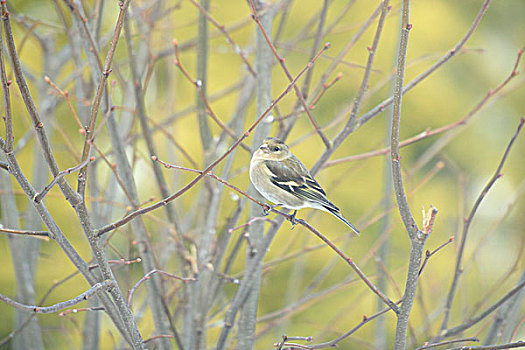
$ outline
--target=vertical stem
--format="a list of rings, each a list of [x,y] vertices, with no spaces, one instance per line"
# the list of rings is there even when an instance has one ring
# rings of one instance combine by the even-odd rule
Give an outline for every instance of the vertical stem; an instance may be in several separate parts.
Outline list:
[[[418,230],[412,215],[405,195],[401,173],[401,158],[399,150],[399,135],[401,111],[402,88],[403,84],[406,55],[409,31],[411,27],[408,22],[409,14],[409,0],[403,0],[403,4],[401,30],[401,36],[397,66],[397,70],[394,91],[394,100],[392,126],[391,143],[391,159],[393,180],[393,184],[400,213],[406,229],[411,239],[414,239]]]
[[[197,59],[197,78],[200,83],[200,87],[205,97],[207,94],[207,76],[208,54],[209,45],[208,38],[208,22],[206,16],[201,12],[199,12],[198,23]],[[205,164],[209,164],[210,157],[209,153],[212,139],[212,136],[208,121],[206,106],[200,95],[198,90],[196,96],[197,112],[200,135],[205,157]],[[209,0],[200,0],[201,6],[209,13]]]
[[[420,231],[411,213],[404,190],[401,172],[401,157],[399,151],[399,132],[400,124],[402,91],[406,56],[409,30],[412,28],[409,22],[409,0],[403,0],[400,44],[398,54],[397,70],[394,88],[394,100],[392,123],[391,146],[391,161],[392,167],[393,185],[401,218],[411,241],[411,249],[407,277],[402,305],[399,309],[396,331],[395,344],[395,350],[404,350],[406,347],[406,339],[409,317],[415,296],[419,274],[419,269],[421,264],[424,244],[428,235]]]
[[[130,63],[137,113],[139,118],[142,131],[150,156],[156,155],[155,145],[148,125],[142,87],[134,53],[131,29],[128,16],[124,16],[124,30]],[[114,149],[118,159],[119,170],[123,176],[124,183],[132,198],[132,205],[136,208],[138,207],[139,199],[131,168],[126,156],[120,134],[119,134],[114,115],[111,115],[108,121],[108,125]],[[152,312],[152,316],[155,326],[156,331],[160,334],[170,334],[169,323],[162,303],[163,293],[162,282],[160,276],[152,276],[150,281],[147,285],[148,294],[147,299]],[[136,238],[143,243],[138,246],[143,260],[142,266],[144,274],[156,268],[155,258],[153,254],[154,250],[150,248],[148,234],[142,218],[132,223],[134,233]],[[156,180],[162,196],[166,197],[169,193],[166,180],[158,163],[152,161],[153,168]],[[155,345],[161,349],[170,349],[171,345],[168,338],[161,338],[155,341]],[[169,222],[175,225],[175,215],[173,203],[166,205]],[[178,229],[174,230],[178,233]]]
[[[209,44],[208,33],[208,20],[203,12],[199,11],[198,20],[198,32],[196,52],[197,56],[196,91],[196,97],[197,115],[200,135],[203,152],[204,165],[206,166],[210,164],[213,158],[211,149],[212,135],[208,121],[207,108],[206,104],[201,95],[207,98],[207,73]],[[206,322],[206,306],[200,303],[201,299],[200,296],[204,296],[203,286],[208,280],[206,276],[199,276],[199,280],[197,283],[187,286],[185,290],[185,298],[183,330],[184,334],[184,348],[190,350],[199,350],[199,346],[206,347],[204,343],[206,338],[206,332],[205,328]],[[210,242],[204,240],[206,225],[203,224],[199,229],[201,237],[198,254],[201,257],[208,254]],[[213,195],[212,191],[203,191],[202,195],[203,197],[202,202],[206,204],[201,209],[202,214],[207,213],[210,208]],[[210,0],[200,0],[200,5],[205,12],[209,12]],[[212,184],[212,189],[217,189]],[[206,220],[201,217],[201,222]],[[199,258],[198,264],[202,263]],[[208,182],[208,178],[203,180]]]
[[[251,290],[245,300],[241,310],[239,318],[238,345],[240,349],[250,349],[254,347],[258,300],[262,275],[262,259],[258,259],[257,255],[266,253],[261,250],[262,246],[264,230],[264,222],[255,222],[250,229],[250,238],[257,250],[255,256],[249,246],[246,250],[246,259],[245,272],[255,267],[255,273],[249,277],[245,275],[247,277],[253,279]],[[256,116],[261,115],[272,101],[271,96],[271,91],[272,81],[271,76],[273,53],[270,48],[262,31],[257,27],[256,36],[256,42],[255,69],[257,74],[256,81]],[[267,11],[261,14],[264,4],[262,1],[255,1],[254,4],[259,15],[259,19],[269,38],[273,35],[271,31],[274,15],[274,11]],[[271,124],[263,120],[254,133],[253,145],[252,149],[257,149],[269,133]],[[257,216],[261,214],[261,207],[253,202],[250,207],[250,216]],[[259,199],[263,199],[257,191],[250,185],[249,194]]]
[[[34,283],[35,267],[40,245],[40,241],[25,237],[19,237],[8,235],[10,252],[16,279],[16,290],[17,300],[26,304],[35,304],[35,287]],[[14,348],[42,349],[43,345],[40,327],[37,318],[16,309],[14,329],[18,329],[22,324],[29,322],[28,326],[14,338]],[[2,171],[0,175],[0,187],[3,191],[0,195],[0,211],[2,215],[2,221],[5,227],[18,228],[20,218],[12,186],[10,174]],[[5,115],[3,113],[6,135],[4,149],[5,153],[12,153],[14,140],[9,87],[4,63],[3,42],[0,42],[0,71]],[[36,163],[44,164],[40,157],[36,156]],[[45,178],[45,171],[40,174],[39,179]],[[30,206],[27,213],[34,214]],[[31,222],[27,219],[26,226],[30,226]],[[0,159],[4,160],[3,153]]]
[[[31,248],[37,240],[27,237],[15,235],[8,235],[9,248],[16,280],[16,300],[24,304],[35,305],[35,290],[33,280],[35,271],[30,258],[26,254],[31,252]],[[13,328],[16,329],[26,322],[31,322],[23,331],[15,336],[13,346],[14,349],[43,349],[43,344],[39,325],[37,319],[32,315],[20,310],[16,310]],[[0,187],[3,191],[0,195],[0,210],[2,213],[2,222],[4,226],[15,229],[19,228],[19,212],[16,203],[9,173],[2,171],[0,174]],[[4,160],[3,153],[0,159]]]
[[[406,338],[410,313],[415,297],[419,273],[419,269],[421,265],[424,245],[425,242],[413,241],[411,243],[411,250],[404,296],[403,297],[403,301],[399,309],[398,319],[396,327],[395,350],[402,350],[406,349]]]
[[[387,213],[381,220],[381,226],[378,235],[379,236],[388,229],[391,219],[389,211],[392,205],[392,184],[391,180],[392,176],[391,168],[388,160],[385,156],[384,165],[384,194],[382,206],[384,211]],[[388,348],[387,343],[388,329],[386,326],[386,320],[380,316],[376,321],[374,346],[378,349],[384,349]],[[388,277],[383,269],[378,266],[378,279],[376,283],[377,287],[386,294]],[[381,260],[386,263],[390,248],[390,241],[386,240],[381,246],[377,252]],[[384,309],[384,303],[379,297],[377,300],[377,310],[378,312]],[[391,117],[385,118],[386,130],[390,130],[391,121]],[[385,138],[387,139],[385,143],[389,143],[388,133],[386,133]]]

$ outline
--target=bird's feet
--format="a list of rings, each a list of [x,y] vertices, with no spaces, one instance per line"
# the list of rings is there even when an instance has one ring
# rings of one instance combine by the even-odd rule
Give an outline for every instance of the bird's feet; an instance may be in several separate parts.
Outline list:
[[[263,210],[263,214],[264,216],[268,216],[271,211],[272,211],[273,207],[273,206],[267,203],[264,203]]]
[[[297,210],[294,210],[293,214],[290,215],[289,218],[288,218],[292,225],[291,229],[292,231],[297,223],[296,218],[296,216]]]

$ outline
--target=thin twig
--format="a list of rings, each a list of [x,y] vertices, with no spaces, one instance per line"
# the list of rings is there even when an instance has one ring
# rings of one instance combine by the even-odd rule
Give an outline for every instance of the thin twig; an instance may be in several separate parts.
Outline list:
[[[104,308],[102,307],[89,307],[85,308],[76,308],[63,311],[59,313],[58,312],[58,316],[62,316],[60,317],[66,316],[70,314],[76,314],[80,312],[95,311],[104,311]]]
[[[93,148],[97,151],[100,157],[112,172],[120,188],[123,192],[126,197],[129,201],[134,207],[137,207],[138,205],[135,201],[132,196],[129,192],[117,170],[116,164],[110,162],[108,158],[106,156],[98,146],[97,143],[92,143]]]
[[[357,117],[360,111],[361,105],[363,100],[365,96],[365,93],[368,88],[370,75],[372,69],[375,56],[379,43],[380,38],[383,28],[384,23],[387,15],[390,9],[388,0],[384,0],[381,6],[381,13],[375,35],[373,41],[372,46],[368,48],[369,53],[367,63],[362,80],[361,84],[355,97],[352,106],[351,112],[344,129],[353,129]]]
[[[119,3],[120,9],[111,42],[103,68],[101,70],[101,75],[96,94],[91,105],[92,107],[89,122],[85,128],[86,134],[81,159],[82,162],[88,159],[91,151],[91,145],[94,141],[94,135],[91,135],[95,129],[97,116],[99,111],[100,103],[103,95],[106,90],[107,80],[112,70],[111,68],[114,56],[119,39],[130,0],[124,0]],[[80,170],[78,177],[78,182],[77,191],[82,197],[84,194],[86,185],[87,169],[87,165]],[[96,46],[92,43],[93,51]],[[86,33],[90,33],[89,32],[86,27]],[[86,22],[80,21],[84,24]]]
[[[35,195],[33,199],[36,203],[39,203],[47,194],[52,188],[62,177],[80,169],[85,166],[89,163],[95,160],[95,157],[91,157],[80,164],[79,164],[75,166],[59,172],[48,185],[45,186],[43,190]]]
[[[441,346],[446,345],[452,344],[460,342],[479,342],[479,339],[476,337],[468,337],[470,338],[465,338],[457,339],[446,341],[435,343],[426,343],[419,347],[414,350],[420,350],[429,349]]]
[[[430,258],[431,257],[442,249],[449,244],[453,242],[455,237],[453,236],[448,240],[433,251],[431,253],[428,249],[425,254],[425,258],[419,270],[418,275],[422,275],[421,274],[427,263]]]
[[[90,289],[74,298],[66,301],[55,304],[51,306],[45,307],[27,305],[19,303],[1,294],[0,295],[0,300],[13,307],[17,309],[25,312],[46,314],[49,313],[54,313],[65,308],[70,307],[88,299],[92,295],[96,293],[100,293],[101,291],[109,288],[113,285],[113,281],[107,280],[106,281],[93,285]]]
[[[512,343],[497,345],[475,346],[467,346],[452,348],[448,350],[504,350],[508,349],[515,348],[525,347],[525,342],[523,341],[520,341]]]
[[[0,227],[0,232],[4,232],[10,234],[33,236],[48,241],[50,236],[48,231],[44,231],[24,230],[12,229],[4,228],[1,224]]]
[[[198,280],[195,278],[184,278],[164,271],[156,269],[154,269],[143,276],[128,292],[128,296],[127,301],[128,307],[131,307],[132,299],[134,294],[138,287],[146,281],[150,279],[152,275],[156,273],[167,276],[171,278],[179,280],[183,282],[194,281]]]
[[[14,138],[12,120],[12,115],[10,99],[10,95],[9,86],[11,85],[11,81],[7,79],[5,66],[4,61],[4,48],[3,43],[0,47],[0,73],[3,96],[4,108],[4,122],[6,130],[5,135],[5,140],[6,141],[2,140],[2,149],[7,153],[11,153],[13,150]],[[2,12],[4,11],[2,8]]]
[[[85,130],[71,102],[68,91],[64,91],[57,86],[48,76],[44,76],[44,81],[48,84],[54,89],[65,99],[68,106],[72,114],[75,121],[81,130]]]
[[[211,177],[236,191],[264,208],[271,209],[264,203],[259,201],[244,191],[224,180],[218,176],[210,172],[205,175]],[[201,174],[204,172],[194,169],[188,168],[167,163],[161,160],[157,156],[152,156],[152,160],[157,161],[165,167],[169,169],[170,168],[174,169],[183,170],[195,173]],[[239,229],[237,228],[232,229],[232,233],[234,229]]]
[[[145,340],[144,339],[144,343],[147,343],[153,341],[157,339],[168,338],[174,338],[174,336],[172,335],[156,335],[158,336],[154,336]]]

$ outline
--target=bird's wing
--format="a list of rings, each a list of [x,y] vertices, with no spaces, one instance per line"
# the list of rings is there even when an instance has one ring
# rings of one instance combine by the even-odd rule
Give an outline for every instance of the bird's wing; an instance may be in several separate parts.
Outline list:
[[[328,209],[339,210],[331,202],[327,200],[325,192],[319,184],[310,174],[301,162],[296,159],[297,161],[291,162],[265,161],[265,164],[271,175],[271,182],[276,186],[301,199],[313,202],[315,202]]]

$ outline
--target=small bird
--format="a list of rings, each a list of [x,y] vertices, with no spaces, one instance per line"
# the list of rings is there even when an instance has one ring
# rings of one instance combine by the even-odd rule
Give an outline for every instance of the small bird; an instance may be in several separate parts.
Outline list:
[[[254,153],[251,159],[250,166],[250,179],[255,188],[260,192],[262,196],[277,205],[281,205],[289,209],[295,210],[292,216],[293,220],[298,209],[307,208],[313,208],[323,210],[332,214],[346,224],[358,235],[360,231],[348,220],[343,216],[338,208],[327,199],[325,191],[321,187],[298,158],[293,155],[286,144],[282,141],[276,138],[269,137],[265,139],[262,145]]]

